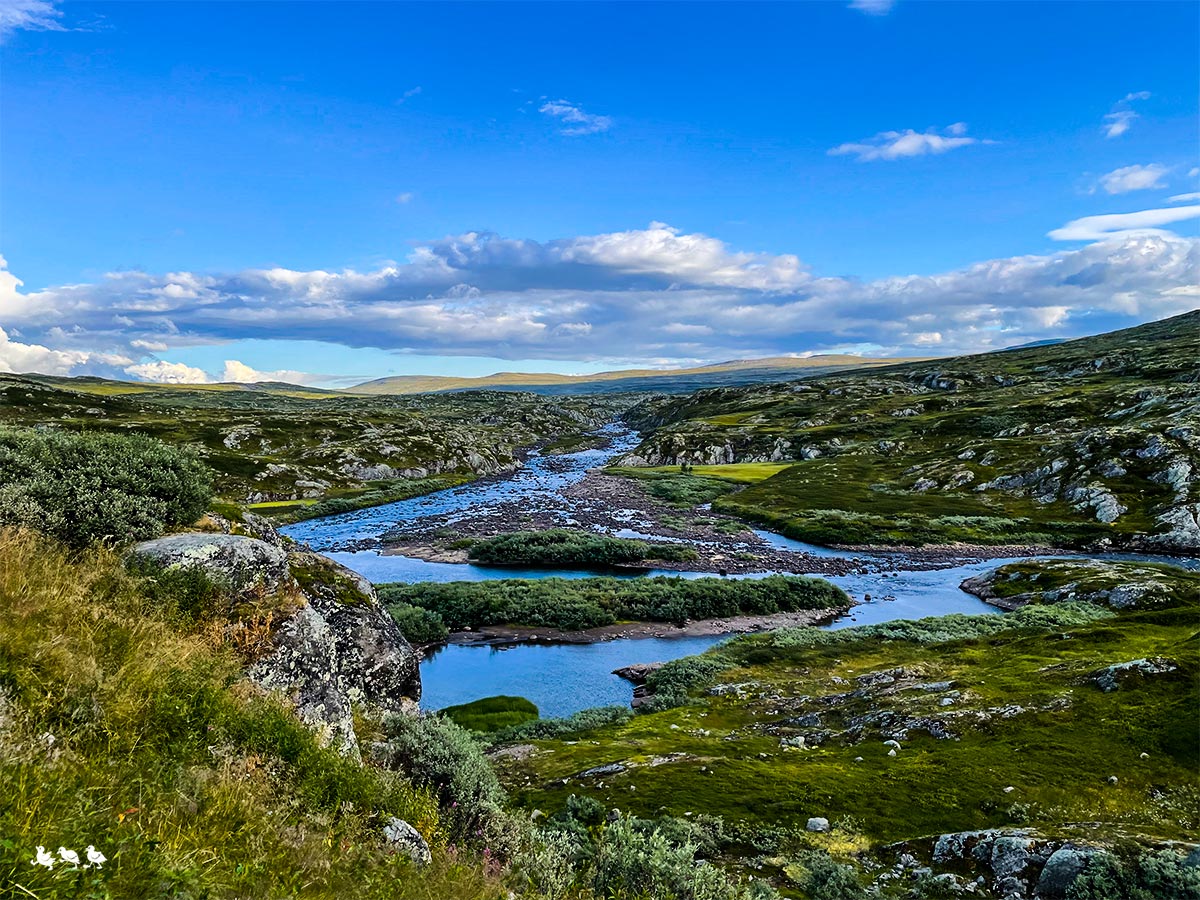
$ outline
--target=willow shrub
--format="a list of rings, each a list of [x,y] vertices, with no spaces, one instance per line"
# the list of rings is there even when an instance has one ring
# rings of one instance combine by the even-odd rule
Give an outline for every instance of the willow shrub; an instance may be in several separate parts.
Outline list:
[[[70,432],[58,430],[0,427],[0,523],[39,530],[72,547],[83,548],[97,541],[118,543],[155,537],[172,527],[190,524],[204,513],[212,497],[210,472],[194,451],[144,436]]]

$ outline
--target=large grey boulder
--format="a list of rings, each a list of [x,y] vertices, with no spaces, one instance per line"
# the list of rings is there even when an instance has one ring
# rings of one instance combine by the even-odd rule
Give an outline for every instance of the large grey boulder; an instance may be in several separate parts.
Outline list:
[[[167,536],[139,543],[133,549],[134,554],[154,561],[168,569],[198,569],[239,596],[274,595],[292,584],[286,553],[279,547],[258,539],[237,534],[186,533]]]
[[[368,704],[391,712],[408,712],[420,698],[419,658],[390,615],[381,605],[372,584],[360,575],[328,558],[309,552],[293,552],[289,560],[309,602],[328,624],[335,642],[341,686],[352,703]]]
[[[1099,851],[1093,848],[1064,844],[1048,858],[1037,883],[1038,896],[1047,900],[1059,900],[1066,897],[1069,889],[1094,855]]]

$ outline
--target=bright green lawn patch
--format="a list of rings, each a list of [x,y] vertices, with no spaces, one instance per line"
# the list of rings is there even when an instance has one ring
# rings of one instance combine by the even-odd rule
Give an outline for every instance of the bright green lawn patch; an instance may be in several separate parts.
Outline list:
[[[538,719],[539,711],[537,706],[525,698],[512,696],[498,695],[459,705],[444,708],[440,712],[467,730],[482,733],[490,733]]]

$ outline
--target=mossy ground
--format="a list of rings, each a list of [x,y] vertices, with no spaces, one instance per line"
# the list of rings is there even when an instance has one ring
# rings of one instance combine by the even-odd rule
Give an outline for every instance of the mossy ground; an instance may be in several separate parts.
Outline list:
[[[562,740],[535,741],[538,753],[507,764],[503,774],[517,801],[529,807],[557,810],[573,792],[642,815],[714,815],[743,825],[802,828],[810,815],[849,820],[869,843],[878,844],[946,832],[1005,826],[1030,826],[1049,834],[1196,840],[1200,826],[1200,713],[1196,701],[1200,684],[1199,597],[1187,590],[1176,605],[1131,611],[1055,631],[1014,627],[983,638],[936,643],[844,635],[829,645],[793,646],[770,635],[742,638],[709,655],[720,661],[717,685],[741,685],[718,695],[696,690],[691,703]],[[1089,676],[1108,665],[1146,657],[1167,657],[1176,671],[1131,682],[1107,694]],[[781,742],[822,731],[830,732],[821,745],[798,750]],[[895,729],[908,729],[894,758],[883,742]],[[613,774],[583,775],[587,770],[616,763],[626,768]],[[928,731],[928,721],[941,722],[952,736],[938,739]],[[870,678],[890,671],[895,681]]]

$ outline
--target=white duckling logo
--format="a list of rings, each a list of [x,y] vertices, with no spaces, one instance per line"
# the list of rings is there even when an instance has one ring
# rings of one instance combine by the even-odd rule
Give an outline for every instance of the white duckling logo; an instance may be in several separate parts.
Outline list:
[[[100,869],[107,860],[106,856],[92,845],[88,845],[86,849],[86,854],[89,864],[86,868],[93,866]]]
[[[80,861],[77,853],[62,846],[58,847],[58,853],[61,860],[77,868]]]
[[[36,858],[31,860],[31,864],[44,866],[49,869],[52,869],[55,863],[53,855],[46,850],[44,846],[39,845],[36,849]]]

